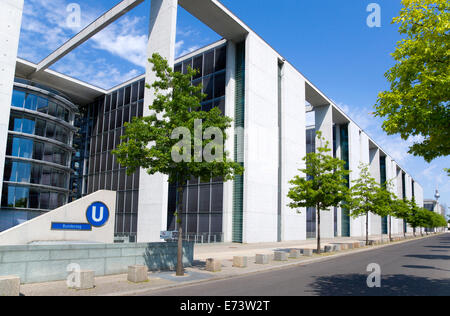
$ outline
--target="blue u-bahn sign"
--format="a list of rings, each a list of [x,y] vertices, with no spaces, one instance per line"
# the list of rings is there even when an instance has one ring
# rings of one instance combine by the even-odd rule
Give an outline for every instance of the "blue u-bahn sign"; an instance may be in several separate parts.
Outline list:
[[[51,225],[51,230],[70,231],[92,231],[92,227],[97,228],[104,226],[108,222],[110,215],[109,209],[104,203],[100,202],[95,202],[88,207],[86,211],[86,218],[88,223],[74,223],[52,222]]]

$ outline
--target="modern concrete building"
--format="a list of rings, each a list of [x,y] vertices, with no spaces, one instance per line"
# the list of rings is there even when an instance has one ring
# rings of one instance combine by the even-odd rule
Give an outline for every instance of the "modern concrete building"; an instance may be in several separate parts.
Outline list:
[[[183,72],[190,66],[199,70],[199,75],[192,79],[193,84],[202,84],[207,97],[202,104],[204,111],[216,106],[234,120],[235,129],[230,129],[226,148],[234,159],[245,167],[245,174],[230,182],[214,179],[206,182],[193,178],[185,188],[183,223],[188,239],[200,242],[239,242],[248,243],[299,240],[315,237],[317,225],[313,210],[293,210],[287,207],[289,182],[303,166],[302,157],[316,148],[314,132],[320,130],[333,147],[333,154],[345,161],[352,172],[348,182],[357,179],[359,162],[370,164],[372,175],[381,183],[393,180],[392,190],[400,197],[415,198],[419,205],[423,205],[423,191],[420,185],[345,113],[267,43],[217,0],[152,0],[147,56],[157,51],[178,71]],[[149,66],[142,76],[107,91],[48,69],[54,63],[144,0],[127,0],[121,2],[37,65],[16,57],[23,1],[8,0],[1,2],[0,55],[0,104],[3,114],[0,118],[0,159],[3,190],[0,217],[0,230],[6,229],[63,204],[101,190],[117,191],[115,237],[138,242],[160,241],[160,231],[174,230],[175,191],[164,175],[150,176],[142,169],[130,177],[110,152],[121,142],[125,123],[134,117],[148,115],[154,97],[151,90],[145,88],[145,83],[151,83],[156,77]],[[175,60],[176,17],[179,5],[222,36],[222,40]],[[322,236],[326,238],[337,236],[363,236],[366,232],[364,219],[351,219],[339,208],[322,214]],[[388,233],[388,220],[375,216],[370,216],[370,234]],[[400,233],[407,229],[401,220],[392,219],[391,232]],[[307,126],[306,115],[314,116],[314,126]]]

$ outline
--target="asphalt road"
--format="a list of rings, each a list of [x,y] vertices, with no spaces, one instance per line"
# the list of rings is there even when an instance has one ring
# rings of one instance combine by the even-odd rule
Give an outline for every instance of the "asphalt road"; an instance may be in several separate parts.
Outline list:
[[[426,296],[431,295],[450,296],[450,233],[425,239],[417,240],[369,251],[331,259],[326,261],[261,273],[235,278],[210,282],[194,285],[148,293],[145,295],[172,296],[309,296],[353,296],[380,296],[415,295]],[[367,272],[367,266],[372,263],[377,263],[381,269],[381,288],[368,288],[367,282],[370,272]]]

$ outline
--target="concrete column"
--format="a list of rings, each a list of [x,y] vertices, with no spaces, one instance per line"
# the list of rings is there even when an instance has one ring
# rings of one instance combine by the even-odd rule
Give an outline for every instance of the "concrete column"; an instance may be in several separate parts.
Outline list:
[[[370,168],[370,170],[371,176],[375,179],[377,183],[380,183],[381,179],[380,166],[380,152],[379,148],[373,148],[369,150]],[[381,217],[373,214],[370,214],[369,219],[369,234],[373,235],[380,234],[381,230],[381,221],[382,221]]]
[[[0,180],[2,180],[3,176],[5,160],[5,155],[8,131],[10,112],[14,79],[17,55],[20,35],[23,8],[24,0],[2,0],[0,3],[0,109],[2,114],[0,117]],[[0,193],[2,192],[3,181],[0,181]]]
[[[235,93],[235,82],[236,60],[236,45],[230,41],[227,44],[227,57],[226,80],[225,115],[233,119],[233,126],[227,132],[228,139],[225,145],[226,150],[229,154],[229,158],[233,160],[234,154],[234,147],[235,137],[234,129],[235,107],[236,102]],[[223,199],[224,203],[223,208],[223,222],[224,242],[232,242],[233,202],[233,181],[224,182],[224,194]]]
[[[155,242],[160,241],[160,231],[167,228],[168,179],[165,175],[159,174],[151,176],[147,174],[145,170],[140,170],[140,177],[139,200],[138,229],[137,238],[138,242]],[[176,28],[178,0],[151,0],[150,22],[149,39],[147,49],[147,55],[150,59],[153,53],[158,53],[168,60],[170,66],[174,66],[175,52]],[[147,107],[152,104],[154,100],[154,93],[153,89],[145,89],[144,106],[144,116],[152,115]],[[152,70],[152,65],[148,63],[146,69],[146,83],[150,84],[155,81],[156,76]]]
[[[332,150],[329,153],[332,157],[333,153],[332,151],[333,147],[333,124],[332,105],[327,105],[325,106],[315,107],[315,117],[316,131],[322,131],[322,136],[326,142],[329,142],[328,148]],[[320,227],[321,233],[321,238],[334,238],[334,208],[330,208],[330,211],[321,211],[321,223]],[[316,148],[326,145],[316,139]]]

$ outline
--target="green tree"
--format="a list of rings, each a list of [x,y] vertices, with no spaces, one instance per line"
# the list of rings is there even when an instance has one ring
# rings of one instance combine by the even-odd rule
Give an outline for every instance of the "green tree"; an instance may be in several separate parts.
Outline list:
[[[392,213],[393,216],[399,219],[402,219],[404,222],[409,223],[408,221],[411,215],[411,209],[408,202],[402,199],[393,198],[391,205]],[[406,231],[404,231],[404,236],[406,236]]]
[[[390,90],[381,92],[378,97],[375,115],[386,119],[382,127],[389,135],[398,134],[405,140],[412,136],[416,136],[416,141],[410,148],[410,153],[424,158],[429,162],[438,157],[450,154],[450,39],[450,0],[401,0],[404,6],[399,17],[394,18],[393,23],[400,24],[399,32],[405,37],[398,44],[396,51],[392,54],[396,63],[385,75],[390,85]]]
[[[381,186],[376,181],[371,175],[369,169],[369,165],[361,163],[359,167],[360,171],[360,177],[356,180],[352,181],[353,185],[350,190],[350,197],[346,206],[349,210],[352,217],[357,218],[364,215],[366,219],[366,245],[369,245],[369,215],[370,213],[384,217],[388,215],[390,211],[390,194]]]
[[[423,223],[423,218],[422,214],[421,209],[416,203],[415,199],[413,198],[407,202],[410,210],[409,211],[410,213],[407,221],[413,229],[413,235],[416,236],[416,231],[419,226],[420,228]]]
[[[124,142],[113,152],[117,157],[120,164],[127,167],[127,173],[131,174],[139,168],[143,168],[151,175],[159,173],[167,175],[170,183],[177,184],[177,209],[175,214],[178,228],[178,241],[177,276],[184,275],[182,260],[183,254],[182,241],[183,237],[182,222],[183,188],[191,177],[206,179],[221,177],[225,181],[233,180],[235,175],[243,173],[243,168],[237,163],[231,161],[227,158],[228,154],[224,149],[224,145],[227,138],[226,130],[231,127],[232,118],[225,117],[217,107],[208,112],[201,110],[201,102],[205,96],[202,92],[202,86],[191,85],[191,79],[197,72],[189,68],[186,74],[176,72],[169,66],[167,61],[158,54],[154,54],[149,60],[153,65],[153,69],[158,79],[146,88],[153,90],[155,97],[153,104],[149,106],[151,116],[136,118],[130,123],[126,125],[126,131],[123,137]]]
[[[297,175],[289,182],[292,186],[288,193],[288,197],[293,201],[287,205],[294,209],[309,207],[315,208],[317,216],[317,254],[321,253],[320,235],[321,211],[329,211],[330,207],[339,207],[343,201],[348,201],[348,194],[347,181],[345,177],[349,175],[349,171],[345,170],[345,162],[330,155],[329,142],[323,138],[321,132],[317,132],[316,144],[320,145],[315,152],[307,154],[303,159],[306,165],[306,169],[299,169],[302,175]]]

